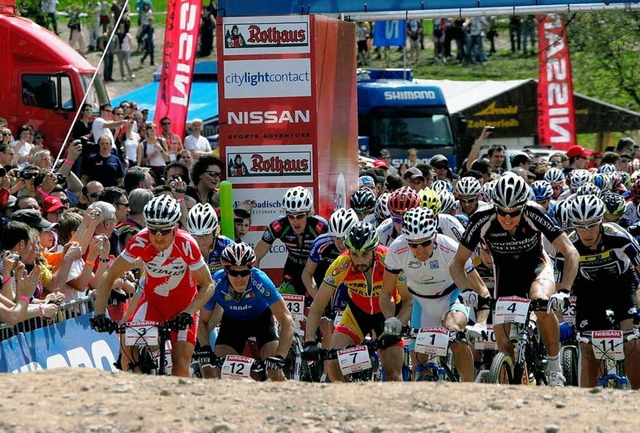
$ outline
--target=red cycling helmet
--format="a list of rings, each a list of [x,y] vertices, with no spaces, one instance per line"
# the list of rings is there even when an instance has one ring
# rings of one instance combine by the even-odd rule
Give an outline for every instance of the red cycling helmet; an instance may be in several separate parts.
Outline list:
[[[395,215],[404,215],[404,213],[411,209],[419,207],[421,202],[420,197],[416,191],[409,187],[403,187],[392,192],[389,198],[388,207],[391,213]]]

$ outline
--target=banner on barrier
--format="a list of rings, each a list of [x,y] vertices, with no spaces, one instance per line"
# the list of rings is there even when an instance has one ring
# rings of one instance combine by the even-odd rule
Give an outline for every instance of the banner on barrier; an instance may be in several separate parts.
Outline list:
[[[90,328],[89,320],[94,314],[90,313],[79,317],[71,319],[29,332],[19,334],[7,340],[0,342],[0,372],[18,373],[65,367],[79,367],[99,369],[109,371],[115,371],[114,363],[119,351],[119,343],[117,337],[113,335],[96,332]]]

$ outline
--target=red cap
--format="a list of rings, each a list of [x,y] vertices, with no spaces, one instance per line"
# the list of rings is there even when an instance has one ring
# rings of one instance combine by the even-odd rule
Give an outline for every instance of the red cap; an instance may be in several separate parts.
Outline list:
[[[574,145],[570,147],[569,147],[566,152],[567,157],[572,158],[579,156],[583,156],[587,157],[591,155],[592,151],[583,148],[582,146],[578,145]]]
[[[389,167],[387,163],[383,160],[378,159],[373,162],[374,169],[375,168],[379,168],[388,169]]]
[[[66,208],[66,207],[59,198],[58,198],[54,196],[49,196],[44,199],[44,200],[42,208],[43,212],[50,213],[50,212],[54,212],[62,208]]]

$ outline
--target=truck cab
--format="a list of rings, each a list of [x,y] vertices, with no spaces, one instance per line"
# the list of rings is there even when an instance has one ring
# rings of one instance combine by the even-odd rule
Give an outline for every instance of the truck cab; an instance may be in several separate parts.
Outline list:
[[[98,75],[90,88],[89,84],[96,69],[88,61],[55,34],[39,26],[32,21],[15,15],[15,6],[12,0],[0,0],[0,57],[2,58],[4,78],[0,82],[0,99],[1,105],[0,116],[7,119],[9,127],[14,133],[19,125],[30,124],[38,131],[43,132],[46,138],[45,144],[53,153],[58,151],[72,123],[85,94],[87,94],[86,103],[91,104],[96,113],[100,104],[108,103],[109,99],[102,78]]]
[[[443,154],[449,159],[451,167],[455,170],[457,165],[457,141],[443,94],[438,87],[426,85],[412,79],[412,71],[384,69],[382,70],[359,70],[357,76],[358,114],[358,132],[360,137],[366,137],[361,141],[368,144],[368,153],[376,157],[383,148],[389,150],[392,164],[396,167],[407,161],[407,150],[417,148],[419,162],[428,163],[432,155]]]

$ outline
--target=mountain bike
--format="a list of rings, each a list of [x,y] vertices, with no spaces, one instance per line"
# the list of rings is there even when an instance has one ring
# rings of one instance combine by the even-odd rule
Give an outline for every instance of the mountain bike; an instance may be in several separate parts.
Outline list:
[[[415,342],[415,352],[418,354],[429,355],[427,362],[417,363],[415,371],[416,381],[438,381],[447,380],[453,382],[460,382],[460,377],[454,365],[451,351],[449,345],[452,343],[467,343],[464,331],[455,332],[451,331],[444,327],[435,327],[431,328],[423,328],[417,331]]]

